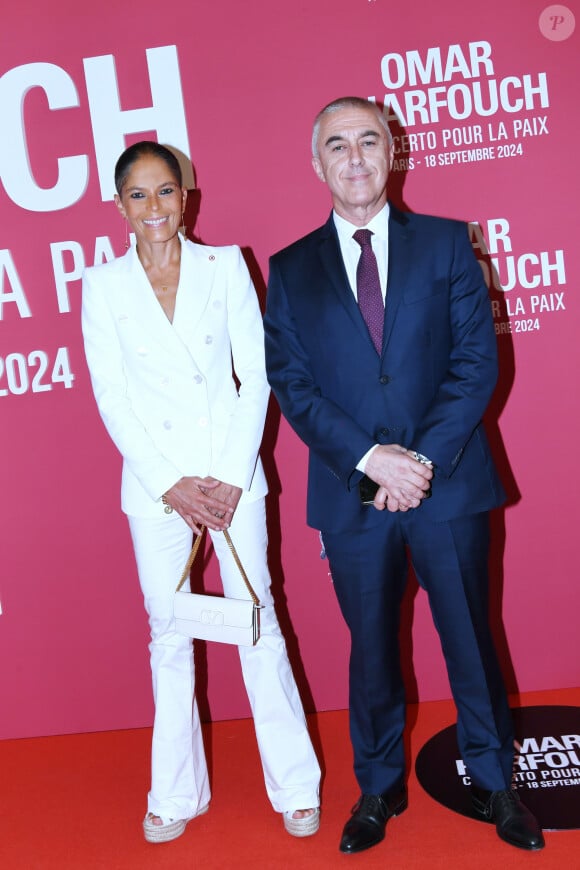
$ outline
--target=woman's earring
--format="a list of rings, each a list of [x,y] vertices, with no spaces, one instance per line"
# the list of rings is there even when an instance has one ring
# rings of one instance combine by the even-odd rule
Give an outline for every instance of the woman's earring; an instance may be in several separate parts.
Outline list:
[[[185,219],[184,212],[182,212],[182,220],[180,230],[180,231],[185,239],[187,236],[187,229],[185,223]]]
[[[126,235],[125,242],[125,249],[128,250],[130,246],[129,234],[128,225],[128,221],[126,218],[125,220]]]

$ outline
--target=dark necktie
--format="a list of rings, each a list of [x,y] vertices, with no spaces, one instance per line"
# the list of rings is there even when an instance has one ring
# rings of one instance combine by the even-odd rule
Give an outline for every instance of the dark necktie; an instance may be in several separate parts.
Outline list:
[[[353,238],[361,247],[361,253],[357,267],[356,275],[358,304],[372,340],[378,354],[382,354],[382,346],[384,315],[384,304],[381,291],[377,261],[371,245],[371,237],[373,233],[367,229],[360,229],[353,234]]]

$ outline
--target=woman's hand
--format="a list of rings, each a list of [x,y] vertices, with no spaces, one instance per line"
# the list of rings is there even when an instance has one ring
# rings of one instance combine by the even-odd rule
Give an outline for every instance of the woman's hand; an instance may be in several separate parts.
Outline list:
[[[202,487],[212,486],[211,493],[212,497],[226,503],[231,509],[231,517],[236,509],[242,494],[242,489],[211,477],[205,477],[202,482]]]
[[[164,501],[180,515],[195,534],[200,534],[202,525],[206,526],[213,531],[222,531],[228,528],[242,490],[235,499],[235,492],[238,488],[229,486],[209,477],[201,478],[194,476],[182,478],[164,494]]]

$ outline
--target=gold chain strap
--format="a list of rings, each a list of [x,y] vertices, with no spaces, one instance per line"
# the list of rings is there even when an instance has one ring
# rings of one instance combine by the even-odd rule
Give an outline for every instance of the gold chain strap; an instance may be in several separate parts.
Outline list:
[[[229,548],[252,600],[255,606],[260,606],[259,600],[248,578],[228,531],[224,529],[223,533]],[[200,546],[203,535],[205,530],[205,526],[201,526],[201,532],[196,538],[177,587],[176,591],[179,591],[183,585],[190,572]]]

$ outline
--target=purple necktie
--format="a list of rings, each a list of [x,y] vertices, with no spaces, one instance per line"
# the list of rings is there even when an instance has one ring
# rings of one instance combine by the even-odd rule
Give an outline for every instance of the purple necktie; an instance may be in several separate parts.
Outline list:
[[[353,235],[354,240],[361,246],[361,253],[356,272],[358,304],[372,340],[378,354],[382,354],[382,346],[384,315],[384,304],[381,291],[377,261],[371,245],[371,237],[373,233],[367,229],[359,229]]]

